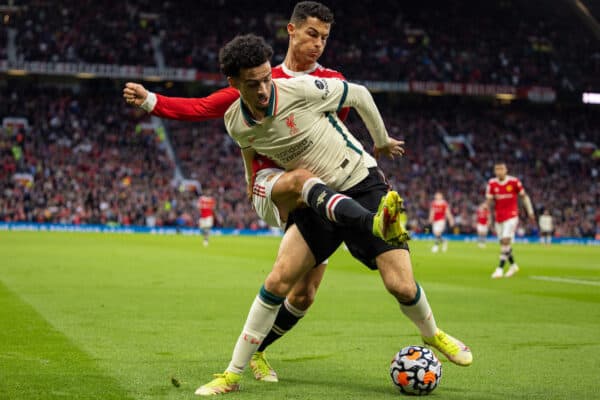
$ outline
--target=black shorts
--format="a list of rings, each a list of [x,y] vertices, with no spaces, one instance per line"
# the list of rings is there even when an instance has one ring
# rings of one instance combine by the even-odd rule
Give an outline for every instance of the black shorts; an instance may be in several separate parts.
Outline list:
[[[379,255],[394,249],[409,249],[406,243],[399,246],[392,246],[381,239],[353,227],[342,227],[320,216],[310,208],[299,208],[289,214],[286,228],[295,223],[314,256],[318,265],[332,255],[342,242],[346,243],[351,254],[369,268],[374,270],[378,268],[374,259]],[[377,211],[381,198],[388,192],[389,186],[382,172],[377,168],[371,168],[367,177],[349,190],[341,193],[351,197],[364,207],[373,212]]]

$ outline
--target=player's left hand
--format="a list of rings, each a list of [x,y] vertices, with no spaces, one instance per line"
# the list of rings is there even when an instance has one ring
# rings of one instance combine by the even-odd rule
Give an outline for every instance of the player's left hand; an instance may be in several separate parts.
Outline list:
[[[395,156],[400,156],[404,155],[404,141],[397,140],[393,138],[391,138],[386,146],[380,148],[374,147],[374,156],[378,159],[382,155],[383,155],[391,159],[395,159]]]

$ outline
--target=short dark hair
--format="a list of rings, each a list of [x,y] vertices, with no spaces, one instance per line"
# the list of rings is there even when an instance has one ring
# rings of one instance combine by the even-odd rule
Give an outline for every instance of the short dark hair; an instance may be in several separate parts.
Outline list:
[[[219,52],[219,62],[221,71],[225,76],[232,77],[239,77],[241,69],[252,68],[259,66],[270,60],[273,54],[273,49],[262,37],[252,34],[248,34],[237,36],[221,48]]]
[[[303,1],[298,3],[297,3],[290,18],[290,22],[297,24],[304,22],[310,17],[314,17],[325,23],[333,24],[334,20],[334,15],[328,7],[321,3],[313,1]]]

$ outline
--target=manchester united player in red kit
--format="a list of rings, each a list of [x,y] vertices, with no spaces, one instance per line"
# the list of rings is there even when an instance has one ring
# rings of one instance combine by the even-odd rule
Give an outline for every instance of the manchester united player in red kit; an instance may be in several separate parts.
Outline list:
[[[476,213],[476,230],[478,237],[478,245],[480,248],[484,248],[486,244],[486,239],[488,234],[489,220],[489,208],[487,202],[482,202],[478,207]]]
[[[200,215],[198,223],[203,235],[204,239],[204,246],[208,246],[208,242],[210,231],[214,224],[214,210],[216,206],[216,201],[214,197],[210,196],[209,191],[205,194],[200,196],[198,200],[197,205]]]
[[[431,223],[433,233],[435,237],[435,242],[431,252],[435,253],[439,251],[440,244],[443,252],[447,251],[447,240],[442,236],[446,228],[446,219],[452,228],[454,225],[454,218],[450,210],[449,205],[441,192],[436,192],[430,206],[429,222]]]
[[[489,180],[486,189],[486,200],[491,210],[494,206],[495,229],[501,245],[500,261],[498,266],[492,274],[492,278],[511,277],[520,270],[515,262],[511,247],[518,224],[519,220],[518,213],[518,197],[521,197],[523,204],[530,219],[535,223],[535,217],[531,201],[519,179],[513,176],[507,175],[507,165],[503,162],[499,162],[494,165],[494,170],[496,177]],[[504,274],[504,267],[507,260],[510,264],[510,268]]]

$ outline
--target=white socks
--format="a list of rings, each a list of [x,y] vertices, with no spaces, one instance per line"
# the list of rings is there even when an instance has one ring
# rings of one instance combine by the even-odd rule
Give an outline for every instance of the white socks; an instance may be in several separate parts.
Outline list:
[[[245,324],[233,352],[232,358],[227,370],[238,374],[242,373],[260,344],[272,327],[281,304],[270,304],[264,300],[258,295],[255,299],[251,307]]]
[[[417,326],[420,331],[422,336],[427,337],[433,337],[437,332],[437,326],[432,311],[425,294],[424,290],[417,283],[417,293],[414,300],[409,304],[401,304],[400,307],[403,313]]]

